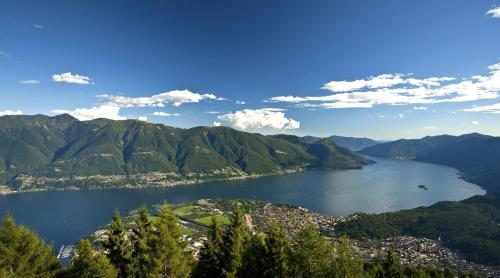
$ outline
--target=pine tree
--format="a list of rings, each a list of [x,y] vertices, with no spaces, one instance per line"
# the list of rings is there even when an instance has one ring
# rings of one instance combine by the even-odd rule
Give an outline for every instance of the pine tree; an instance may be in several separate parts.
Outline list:
[[[194,260],[193,256],[191,252],[186,251],[187,244],[188,243],[181,239],[182,235],[176,218],[166,203],[160,207],[159,218],[155,231],[154,244],[153,244],[156,263],[155,265],[158,267],[157,271],[160,277],[189,277]]]
[[[131,260],[132,270],[132,275],[139,278],[144,277],[151,277],[155,272],[157,268],[153,255],[152,244],[154,239],[152,223],[149,218],[149,213],[146,207],[144,206],[140,208],[137,218],[135,220],[135,226],[132,231],[132,242],[133,248]]]
[[[294,276],[307,277],[333,277],[334,255],[334,248],[331,242],[320,235],[316,226],[312,224],[306,224],[299,233],[295,249],[294,260]]]
[[[266,267],[266,249],[265,236],[261,233],[246,233],[243,241],[243,245],[242,264],[238,272],[237,276],[242,278],[265,277]]]
[[[128,277],[131,272],[130,268],[131,258],[131,247],[126,237],[126,232],[125,227],[123,223],[122,218],[118,210],[115,210],[115,213],[109,226],[108,233],[108,240],[104,243],[104,247],[108,250],[108,257],[112,264],[117,268],[119,277]]]
[[[290,243],[282,226],[273,221],[269,225],[269,229],[265,241],[266,248],[265,257],[266,270],[264,274],[265,277],[285,277],[289,276],[289,274],[291,247]]]
[[[231,217],[231,221],[224,233],[223,240],[223,256],[222,260],[223,272],[223,277],[231,278],[236,277],[238,270],[242,263],[242,258],[243,244],[244,235],[246,231],[244,224],[243,216],[242,212],[238,203],[236,203]]]
[[[3,220],[0,226],[0,277],[54,277],[60,271],[59,260],[55,257],[51,246],[47,246],[38,236],[29,230],[22,226],[17,226],[12,216],[7,215]]]
[[[199,252],[198,261],[193,274],[194,277],[202,277],[206,278],[217,277],[222,277],[223,270],[222,263],[222,247],[223,241],[221,228],[217,221],[215,217],[212,217],[209,232],[207,236],[207,240],[204,245]]]
[[[340,240],[335,246],[335,262],[334,260],[335,268],[335,277],[346,277],[359,278],[363,277],[363,261],[358,253],[350,243],[348,238],[345,236],[340,239]]]
[[[399,277],[403,276],[402,275],[401,266],[398,259],[395,254],[392,250],[389,250],[383,263],[384,276],[388,278]]]
[[[113,278],[117,277],[117,272],[116,270],[107,257],[107,256],[102,253],[96,251],[92,246],[91,242],[87,240],[81,240],[76,248],[76,255],[73,259],[69,267],[65,273],[64,273],[63,277],[80,278],[93,278],[97,277],[102,278]]]

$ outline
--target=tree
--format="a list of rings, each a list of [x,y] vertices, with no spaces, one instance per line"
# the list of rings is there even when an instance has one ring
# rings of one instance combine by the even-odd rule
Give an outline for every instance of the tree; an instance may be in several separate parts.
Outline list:
[[[331,242],[320,235],[316,226],[309,223],[304,226],[299,233],[294,254],[294,276],[305,277],[333,277],[334,253],[334,248]]]
[[[117,268],[119,277],[127,277],[131,272],[130,268],[131,258],[131,247],[126,237],[126,232],[125,227],[123,223],[122,218],[118,210],[115,210],[115,213],[109,226],[108,233],[108,240],[104,243],[104,247],[108,250],[108,257],[111,263]]]
[[[13,217],[7,215],[3,220],[0,226],[0,277],[54,277],[60,270],[59,262],[54,254],[51,246],[47,246],[38,236],[29,230],[22,226],[17,226]]]
[[[402,275],[401,266],[398,259],[395,254],[392,250],[389,250],[383,263],[383,267],[384,273],[386,278],[401,277]]]
[[[193,256],[191,252],[186,251],[187,244],[188,243],[181,239],[182,235],[176,218],[167,204],[163,204],[159,211],[159,219],[156,226],[153,246],[154,250],[154,260],[156,260],[157,271],[160,277],[189,277],[194,260]]]
[[[131,260],[132,270],[132,275],[139,278],[142,277],[149,277],[155,273],[157,267],[153,258],[152,244],[154,240],[153,235],[153,227],[149,217],[149,210],[144,206],[140,208],[137,218],[135,220],[135,226],[132,230],[132,242],[133,248]]]
[[[282,226],[281,226],[274,221],[270,221],[269,227],[267,235],[265,241],[266,248],[264,258],[265,256],[265,261],[266,269],[264,273],[264,277],[285,277],[289,276],[291,262],[290,261],[291,247],[290,243]]]
[[[265,236],[261,233],[246,233],[243,241],[243,245],[242,264],[238,272],[237,276],[242,278],[265,277],[266,268],[265,259],[266,253],[266,249]]]
[[[71,263],[68,269],[64,275],[64,277],[93,278],[97,277],[102,278],[114,278],[118,275],[116,270],[107,257],[107,256],[102,253],[96,251],[92,246],[91,242],[87,240],[81,240],[76,248],[76,254]]]
[[[334,262],[335,270],[335,276],[338,277],[353,277],[351,278],[363,277],[363,261],[359,254],[350,243],[348,238],[344,235],[335,246],[335,258]]]
[[[221,228],[217,221],[215,217],[212,217],[209,232],[207,236],[207,240],[201,249],[199,253],[199,258],[193,274],[194,277],[204,277],[208,278],[213,277],[221,277],[223,272],[222,261],[222,247],[223,241]]]
[[[224,233],[222,250],[223,252],[222,264],[223,276],[229,278],[236,277],[238,269],[241,267],[242,261],[243,241],[244,235],[246,231],[244,224],[243,216],[242,212],[238,203],[236,203],[231,217],[231,221]]]

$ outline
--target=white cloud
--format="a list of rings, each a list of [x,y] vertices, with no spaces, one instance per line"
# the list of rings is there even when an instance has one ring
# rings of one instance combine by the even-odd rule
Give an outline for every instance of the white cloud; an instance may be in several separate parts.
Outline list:
[[[218,127],[222,125],[220,122],[218,122],[214,121],[213,124],[214,127]]]
[[[41,82],[38,80],[23,80],[18,83],[28,85],[40,84]]]
[[[218,114],[221,112],[215,111],[208,111],[205,113],[210,114]]]
[[[397,118],[401,119],[405,118],[405,115],[401,113],[398,114],[394,117]]]
[[[15,110],[17,111],[11,110],[7,110],[3,111],[0,111],[0,116],[13,115],[23,115],[23,112],[20,110]]]
[[[158,112],[155,112],[151,115],[158,116],[166,117],[171,116],[180,116],[180,114],[176,113],[159,112]]]
[[[44,26],[37,24],[32,24],[33,27],[37,29],[43,29],[44,27]]]
[[[488,15],[494,18],[500,18],[500,7],[493,7],[485,13],[487,14],[485,15]]]
[[[139,116],[137,119],[137,120],[146,122],[148,118],[145,116]]]
[[[282,129],[296,129],[300,127],[300,122],[290,118],[286,118],[285,114],[283,109],[271,108],[264,108],[262,109],[257,109],[253,110],[249,109],[246,109],[232,113],[219,116],[218,115],[218,119],[226,121],[230,123],[235,127],[241,129],[257,129],[261,128]]]
[[[369,108],[379,105],[390,105],[429,104],[451,102],[464,102],[485,99],[493,99],[499,97],[500,91],[500,63],[488,67],[489,72],[485,75],[477,75],[467,79],[458,79],[451,77],[432,77],[423,79],[409,78],[405,75],[399,74],[385,74],[365,79],[350,81],[333,81],[326,84],[323,88],[332,92],[333,94],[321,96],[278,96],[272,97],[265,101],[272,102],[284,102],[295,103],[299,106],[313,108]],[[421,108],[417,110],[425,110]]]
[[[123,120],[127,118],[119,115],[120,107],[107,104],[103,104],[105,105],[96,106],[89,108],[77,108],[73,110],[64,110],[60,109],[50,111],[56,114],[63,114],[67,113],[81,121],[86,121],[101,118],[105,118],[115,120]]]
[[[476,121],[471,121],[470,123],[474,125],[480,125],[480,122]]]
[[[471,108],[462,110],[462,111],[469,112],[480,112],[489,113],[493,113],[497,114],[500,113],[500,103],[497,103],[497,104],[482,106],[478,106]]]
[[[441,130],[437,127],[433,126],[425,126],[424,129],[431,130]]]
[[[188,90],[174,90],[172,91],[166,92],[151,96],[152,97],[132,97],[113,95],[99,95],[98,97],[107,99],[110,103],[116,106],[123,107],[144,107],[148,106],[157,107],[163,107],[166,103],[170,103],[175,106],[179,106],[186,103],[197,103],[201,101],[210,100],[223,100],[223,98],[220,98],[212,94],[200,94],[192,92]]]
[[[247,102],[243,101],[236,100],[236,104],[241,105],[245,105],[246,103]]]
[[[325,84],[321,89],[326,89],[332,92],[347,92],[362,89],[375,89],[392,87],[397,85],[406,84],[416,86],[438,86],[444,81],[449,81],[454,80],[454,78],[448,77],[434,77],[423,79],[407,78],[408,75],[398,74],[383,74],[376,76],[372,76],[366,79],[357,80],[351,81],[331,81]]]
[[[413,110],[420,110],[425,111],[429,109],[426,107],[420,106],[416,106],[418,107],[413,107]]]
[[[84,85],[92,84],[92,82],[90,78],[86,76],[75,74],[70,73],[72,72],[65,72],[67,73],[58,74],[54,74],[51,79],[55,82],[61,82],[77,84]]]

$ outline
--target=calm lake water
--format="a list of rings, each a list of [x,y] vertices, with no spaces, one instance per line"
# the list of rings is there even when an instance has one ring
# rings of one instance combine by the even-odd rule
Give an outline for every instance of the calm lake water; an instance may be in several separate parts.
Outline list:
[[[360,170],[322,171],[311,171],[279,176],[272,176],[249,180],[212,182],[168,188],[161,188],[134,190],[68,191],[38,192],[0,196],[0,214],[11,213],[17,221],[36,231],[46,240],[54,243],[57,249],[61,245],[72,244],[109,221],[116,207],[125,214],[143,204],[152,205],[166,200],[170,203],[182,203],[195,201],[204,198],[245,198],[292,204],[304,207],[326,214],[337,216],[360,212],[376,213],[406,209],[432,204],[444,200],[461,200],[471,196],[486,193],[481,188],[458,178],[457,170],[448,167],[411,161],[373,158],[379,163],[367,166]],[[418,189],[419,184],[427,184],[428,190]]]

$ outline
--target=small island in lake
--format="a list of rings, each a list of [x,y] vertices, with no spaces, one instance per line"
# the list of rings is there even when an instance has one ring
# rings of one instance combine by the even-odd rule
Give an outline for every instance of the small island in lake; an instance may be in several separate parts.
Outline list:
[[[418,185],[419,188],[423,190],[428,190],[428,187],[426,185],[422,184]]]

